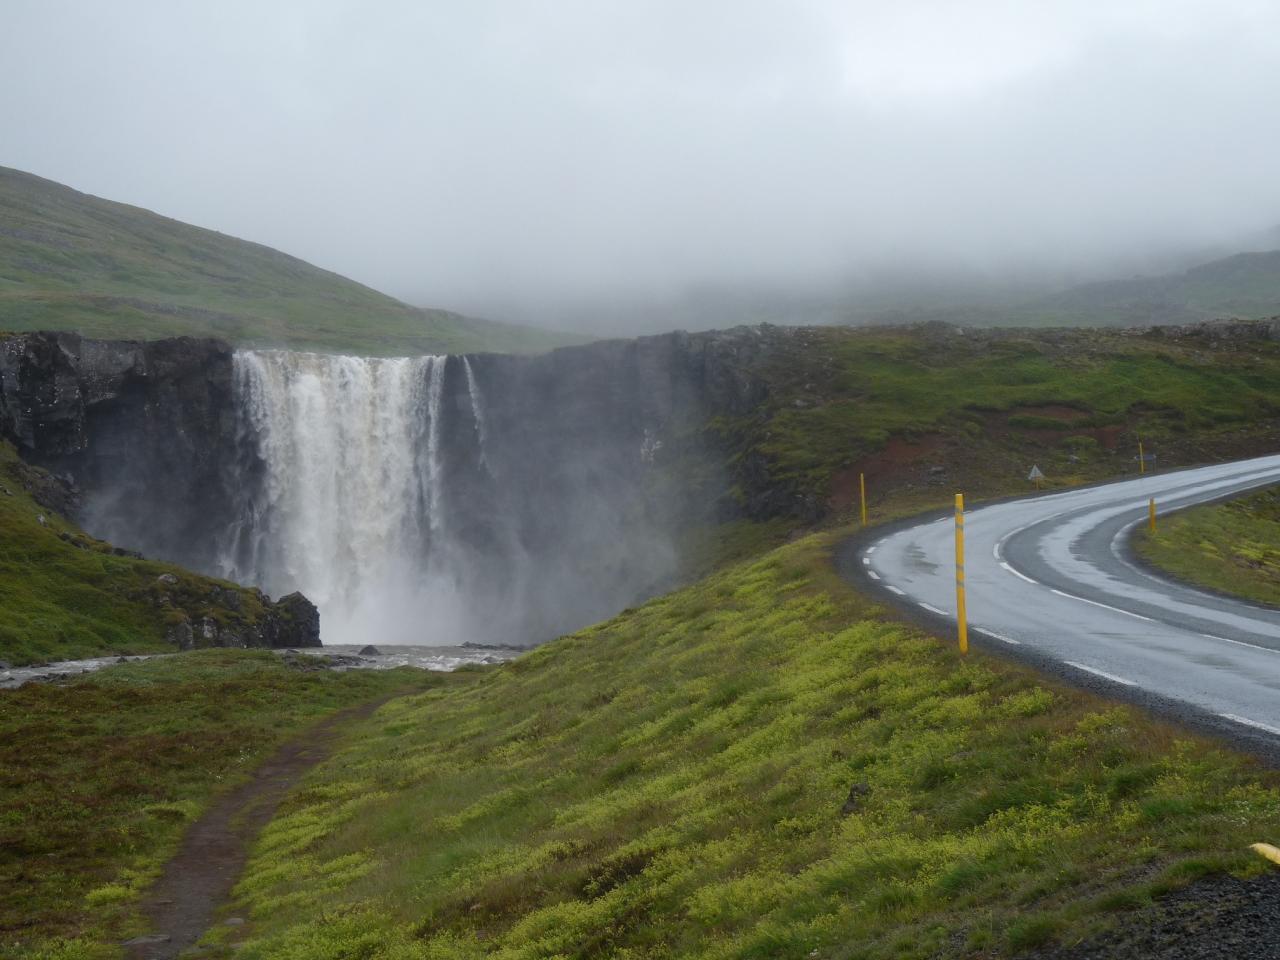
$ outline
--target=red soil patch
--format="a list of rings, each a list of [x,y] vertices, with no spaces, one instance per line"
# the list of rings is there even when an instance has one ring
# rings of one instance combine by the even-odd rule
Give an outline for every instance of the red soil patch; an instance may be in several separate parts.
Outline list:
[[[942,451],[946,439],[940,435],[929,435],[916,441],[909,441],[893,436],[883,449],[833,475],[829,502],[832,509],[838,513],[856,509],[859,501],[859,474],[864,474],[869,490],[885,490],[927,480],[929,467],[946,464],[946,458]]]

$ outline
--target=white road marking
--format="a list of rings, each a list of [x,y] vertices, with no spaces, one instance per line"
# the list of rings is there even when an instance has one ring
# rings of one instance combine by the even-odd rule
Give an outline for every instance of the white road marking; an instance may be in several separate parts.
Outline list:
[[[1276,727],[1240,716],[1226,713],[1222,713],[1218,715],[1236,723],[1259,729],[1274,735],[1280,736],[1280,728]]]
[[[950,616],[950,614],[928,603],[920,601],[918,605],[927,610],[941,616]]]
[[[905,592],[897,587],[892,585],[887,585],[886,589],[900,596],[905,595]]]
[[[881,579],[880,575],[873,570],[868,570],[867,573],[870,578],[877,581]]]
[[[1207,634],[1201,634],[1204,638],[1247,647],[1271,653],[1280,653],[1280,650],[1261,645],[1219,636]]]
[[[989,636],[1009,644],[1016,645],[1020,645],[1022,642],[1012,638],[988,629],[982,628],[977,628],[981,632]]]
[[[1065,661],[1066,664],[1082,671],[1090,673],[1119,684],[1129,686],[1136,686],[1135,682],[1074,661]]]
[[[1006,562],[1002,561],[1000,564],[1001,568],[1025,581],[1034,585],[1039,585],[1039,582],[1022,573],[1014,568]]]
[[[1001,551],[1002,541],[998,541],[993,545],[992,552],[993,558],[998,562],[1002,561]]]
[[[1062,597],[1072,599],[1114,612],[1121,613],[1148,622],[1154,622],[1152,618],[1130,611],[1092,600],[1067,593],[1055,588],[1050,588],[1052,592]]]
[[[869,556],[874,553],[877,548],[878,544],[868,547],[865,552],[867,556]]]
[[[864,556],[862,559],[862,564],[869,566],[871,562],[869,557]]]

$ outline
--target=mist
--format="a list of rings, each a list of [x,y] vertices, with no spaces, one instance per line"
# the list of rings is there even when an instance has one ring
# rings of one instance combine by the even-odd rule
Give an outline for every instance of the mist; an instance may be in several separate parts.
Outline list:
[[[1280,7],[1264,2],[833,2],[606,3],[225,2],[215,5],[9,1],[0,17],[0,163],[288,251],[416,304],[608,334],[794,316],[838,318],[840,301],[931,280],[949,292],[985,284],[1009,293],[1186,264],[1201,254],[1273,245],[1280,209],[1274,91],[1280,88]]]

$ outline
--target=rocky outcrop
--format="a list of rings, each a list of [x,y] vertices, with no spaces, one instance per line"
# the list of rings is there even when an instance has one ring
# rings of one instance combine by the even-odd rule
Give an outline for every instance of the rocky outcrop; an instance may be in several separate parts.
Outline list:
[[[1179,325],[1169,325],[1131,328],[1123,332],[1132,335],[1139,335],[1153,338],[1179,340],[1189,339],[1202,341],[1211,348],[1252,342],[1280,340],[1280,316],[1267,319],[1248,320],[1240,319],[1224,319]]]
[[[201,604],[194,610],[175,609],[164,638],[182,650],[211,647],[270,648],[312,648],[321,646],[319,612],[301,593],[290,594],[273,603],[259,592],[254,591],[257,611],[246,611],[238,591],[216,588],[208,604]]]

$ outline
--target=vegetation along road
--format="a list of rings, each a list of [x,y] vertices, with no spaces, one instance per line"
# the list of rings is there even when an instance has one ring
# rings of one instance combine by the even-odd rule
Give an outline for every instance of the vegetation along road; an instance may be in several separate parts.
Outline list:
[[[1160,704],[1184,717],[1270,751],[1280,733],[1280,705],[1273,694],[1280,679],[1280,612],[1162,578],[1138,563],[1130,552],[1130,533],[1147,520],[1150,498],[1163,510],[1176,509],[1275,484],[1280,478],[1280,455],[1133,479],[1069,492],[990,505],[969,512],[965,521],[968,620],[976,640],[989,642],[1127,698]],[[901,604],[953,623],[956,608],[954,522],[951,515],[903,526],[873,540],[855,539],[843,545],[841,571]]]

